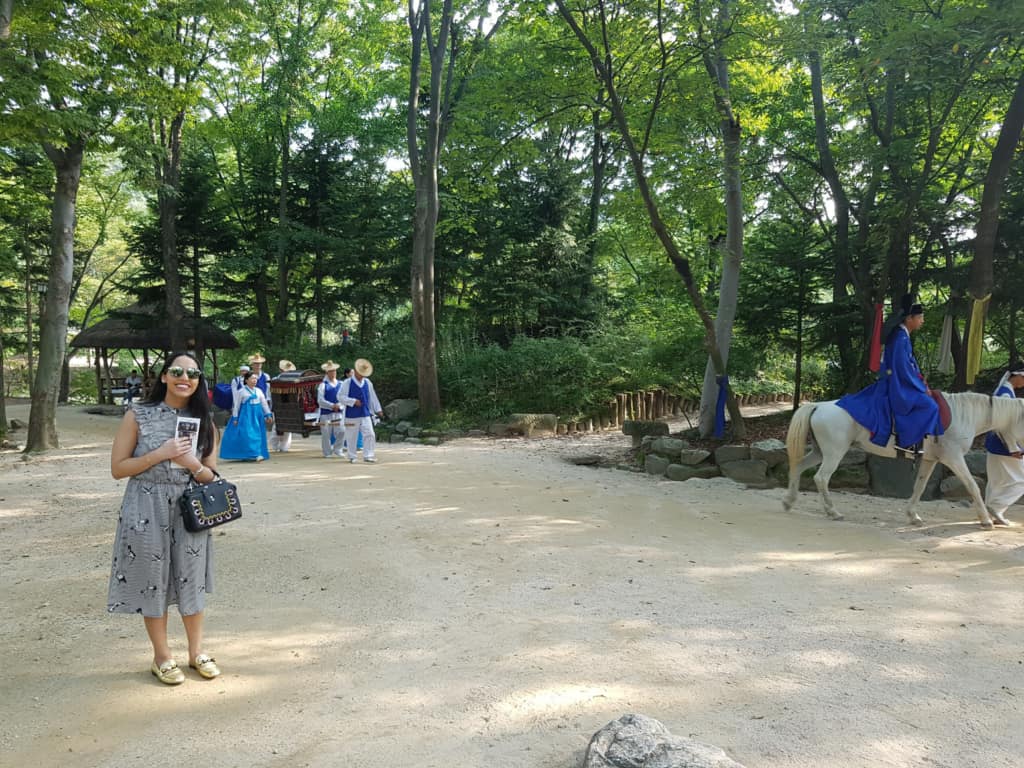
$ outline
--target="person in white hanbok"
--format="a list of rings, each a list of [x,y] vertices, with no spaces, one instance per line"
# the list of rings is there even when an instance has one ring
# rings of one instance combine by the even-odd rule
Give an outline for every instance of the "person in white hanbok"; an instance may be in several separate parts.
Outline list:
[[[359,359],[354,362],[352,377],[343,381],[338,400],[345,405],[344,417],[345,435],[348,459],[350,463],[355,463],[358,440],[362,437],[362,444],[364,461],[368,463],[376,463],[374,419],[383,418],[383,412],[372,383],[368,377],[372,375],[373,367],[369,360]]]
[[[317,388],[317,400],[320,407],[320,425],[322,453],[324,458],[329,458],[333,455],[339,457],[343,456],[343,444],[344,436],[343,425],[344,407],[340,397],[342,381],[338,379],[337,372],[341,365],[329,360],[321,366],[326,376]]]
[[[1008,507],[1018,501],[1024,494],[1024,448],[1018,444],[1007,445],[1002,436],[994,432],[990,432],[985,439],[987,480],[985,495],[986,506],[996,525],[1010,525],[1005,515]],[[1009,366],[993,393],[994,397],[1016,398],[1015,390],[1024,386],[1024,362],[1016,361]]]
[[[244,386],[245,379],[251,370],[249,365],[243,364],[238,367],[238,374],[232,379],[231,383],[232,397],[239,390],[243,388]]]

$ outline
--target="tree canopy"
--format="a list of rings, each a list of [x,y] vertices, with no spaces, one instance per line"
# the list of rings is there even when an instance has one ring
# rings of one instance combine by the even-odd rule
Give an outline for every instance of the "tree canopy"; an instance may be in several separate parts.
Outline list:
[[[926,373],[941,385],[965,387],[971,300],[988,298],[984,361],[993,366],[1019,350],[1021,215],[1024,205],[1020,118],[1024,102],[1024,5],[1010,0],[805,0],[787,4],[742,0],[674,4],[633,0],[562,0],[558,2],[339,3],[332,0],[14,0],[0,44],[0,353],[34,361],[40,413],[52,408],[68,333],[136,300],[163,297],[170,321],[194,314],[233,330],[247,349],[311,364],[341,353],[342,331],[351,330],[356,350],[378,357],[384,393],[423,397],[428,411],[522,407],[515,385],[468,388],[466,366],[491,366],[499,354],[537,366],[560,356],[588,375],[560,394],[567,412],[580,413],[616,389],[659,386],[698,396],[715,374],[728,373],[735,389],[767,378],[826,397],[865,383],[867,348],[876,307],[913,291],[930,310],[921,350]],[[938,371],[937,342],[944,315],[952,317],[954,371]],[[42,448],[52,424],[40,415]]]

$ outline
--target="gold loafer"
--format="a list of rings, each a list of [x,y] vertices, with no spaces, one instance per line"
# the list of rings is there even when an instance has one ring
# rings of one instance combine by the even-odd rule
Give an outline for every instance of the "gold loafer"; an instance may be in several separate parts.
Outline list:
[[[153,662],[151,666],[151,673],[162,683],[166,685],[177,685],[183,683],[185,679],[184,673],[178,666],[175,660],[171,659],[166,661],[159,665]]]
[[[221,672],[215,661],[215,659],[206,654],[198,654],[194,661],[190,662],[190,666],[197,671],[199,675],[207,679],[211,679],[219,676]]]

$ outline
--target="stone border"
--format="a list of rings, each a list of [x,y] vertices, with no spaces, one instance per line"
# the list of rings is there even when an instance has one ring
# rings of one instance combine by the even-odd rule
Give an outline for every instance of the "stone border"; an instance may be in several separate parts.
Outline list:
[[[629,422],[623,425],[623,433],[632,436],[639,465],[627,468],[675,481],[722,476],[749,487],[758,488],[784,487],[788,485],[788,458],[784,442],[772,439],[747,444],[727,444],[718,446],[713,452],[692,446],[684,438],[669,436],[667,425],[662,422]],[[858,448],[851,448],[830,480],[830,488],[851,490],[891,498],[909,498],[916,480],[918,463],[904,458],[886,458],[869,454]],[[966,488],[945,466],[939,465],[933,473],[922,495],[923,500],[957,500],[970,498]],[[964,458],[982,494],[987,481],[985,450],[973,449]],[[800,482],[801,490],[816,490],[813,480],[814,469],[807,472]]]

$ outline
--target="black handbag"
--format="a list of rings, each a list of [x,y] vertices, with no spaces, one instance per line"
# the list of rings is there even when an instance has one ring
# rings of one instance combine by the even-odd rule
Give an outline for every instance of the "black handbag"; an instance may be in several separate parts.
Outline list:
[[[203,484],[190,480],[179,501],[186,530],[195,533],[201,532],[232,521],[243,516],[237,492],[237,487],[214,472],[215,479],[209,483]]]

